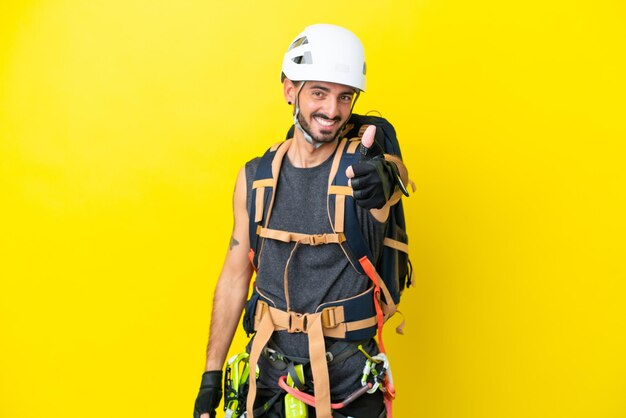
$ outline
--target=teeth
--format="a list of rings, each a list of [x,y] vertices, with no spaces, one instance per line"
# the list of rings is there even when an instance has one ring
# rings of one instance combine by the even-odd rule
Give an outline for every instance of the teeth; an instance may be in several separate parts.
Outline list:
[[[314,119],[320,124],[324,126],[331,126],[336,122],[333,120],[328,120],[317,117]]]

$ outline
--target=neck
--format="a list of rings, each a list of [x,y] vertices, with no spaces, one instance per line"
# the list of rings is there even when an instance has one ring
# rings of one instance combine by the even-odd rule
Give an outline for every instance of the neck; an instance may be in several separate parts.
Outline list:
[[[299,129],[295,129],[293,142],[287,152],[287,156],[294,167],[301,168],[309,168],[317,166],[326,161],[336,148],[337,144],[337,141],[322,144],[319,148],[316,148],[307,142]]]

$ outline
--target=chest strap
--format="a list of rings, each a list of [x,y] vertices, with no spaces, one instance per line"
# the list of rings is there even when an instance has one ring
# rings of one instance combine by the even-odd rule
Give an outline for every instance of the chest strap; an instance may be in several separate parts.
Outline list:
[[[324,244],[342,244],[346,239],[343,233],[306,234],[285,231],[281,230],[266,228],[259,225],[256,231],[259,236],[263,238],[267,238],[287,243],[294,242],[298,242],[302,244],[314,246]]]

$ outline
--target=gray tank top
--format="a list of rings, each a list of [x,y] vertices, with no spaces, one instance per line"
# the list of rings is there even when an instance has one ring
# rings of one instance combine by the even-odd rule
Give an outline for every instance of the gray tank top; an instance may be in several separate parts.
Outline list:
[[[338,244],[330,244],[315,246],[299,245],[290,260],[288,271],[288,290],[284,286],[285,267],[295,244],[268,239],[264,242],[256,278],[256,285],[263,294],[274,302],[279,309],[287,310],[286,291],[289,296],[290,310],[301,313],[314,312],[319,305],[325,302],[348,298],[363,292],[371,286],[369,277],[357,273]],[[333,233],[327,211],[327,186],[333,155],[319,166],[308,168],[295,168],[285,155],[279,177],[269,228],[308,234]],[[339,364],[333,364],[329,369],[332,400],[340,400],[360,386],[359,381],[365,358],[360,352]],[[307,335],[303,333],[288,334],[285,330],[273,333],[272,341],[282,353],[299,357],[308,357]],[[364,234],[376,259],[379,255],[383,240],[385,224],[375,221],[367,211],[359,209],[358,217]],[[259,387],[277,387],[278,376],[285,374],[270,366],[265,358],[261,357]],[[258,165],[258,158],[246,163],[247,199],[249,209],[251,202],[251,188]],[[378,353],[374,339],[364,346],[370,354]],[[327,348],[334,340],[327,339]]]

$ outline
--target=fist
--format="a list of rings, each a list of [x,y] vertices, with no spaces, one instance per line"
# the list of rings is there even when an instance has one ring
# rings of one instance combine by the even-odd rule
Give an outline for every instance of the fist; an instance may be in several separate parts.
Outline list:
[[[350,180],[353,191],[353,197],[358,205],[366,209],[379,209],[383,207],[389,199],[394,191],[395,181],[394,173],[397,169],[394,164],[385,160],[383,156],[382,148],[374,140],[376,131],[376,127],[372,125],[367,128],[362,137],[360,148],[361,157],[359,161],[346,169],[346,175]]]

